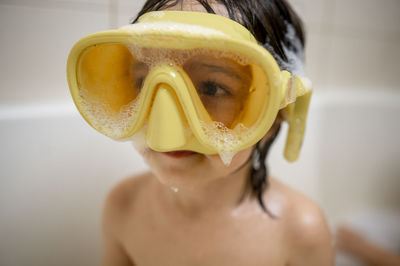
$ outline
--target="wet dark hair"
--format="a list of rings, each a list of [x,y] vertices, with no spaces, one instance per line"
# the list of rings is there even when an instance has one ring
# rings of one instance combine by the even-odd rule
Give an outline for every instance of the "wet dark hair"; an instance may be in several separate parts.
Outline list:
[[[305,36],[302,22],[286,0],[215,0],[215,2],[224,5],[227,10],[229,17],[247,28],[255,37],[259,44],[271,52],[280,66],[281,70],[289,70],[290,63],[287,54],[288,50],[302,56],[305,43]],[[272,217],[275,217],[268,210],[263,201],[262,195],[269,185],[268,174],[268,170],[266,164],[266,159],[270,147],[279,133],[280,125],[275,123],[271,130],[275,130],[270,137],[264,143],[261,141],[257,143],[250,158],[252,162],[249,184],[252,193],[257,199],[262,209]],[[132,23],[136,22],[140,16],[148,12],[153,11],[162,10],[177,5],[184,0],[147,0],[142,9]],[[207,0],[195,0],[205,8],[208,13],[215,13],[210,3],[213,1]],[[294,29],[294,36],[290,36],[289,29]]]

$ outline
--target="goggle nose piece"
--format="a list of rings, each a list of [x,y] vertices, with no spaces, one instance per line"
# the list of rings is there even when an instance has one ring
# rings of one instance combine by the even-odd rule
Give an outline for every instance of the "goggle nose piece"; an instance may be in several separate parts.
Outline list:
[[[187,140],[185,132],[186,130],[186,124],[185,120],[182,116],[182,111],[180,106],[172,89],[166,84],[160,84],[155,96],[148,120],[148,127],[146,137],[147,143],[151,149],[161,152],[163,152],[181,149],[186,144]]]

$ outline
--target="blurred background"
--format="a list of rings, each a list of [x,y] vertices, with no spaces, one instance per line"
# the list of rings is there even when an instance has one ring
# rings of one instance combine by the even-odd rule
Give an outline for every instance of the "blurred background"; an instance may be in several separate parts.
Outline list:
[[[100,227],[102,204],[107,193],[116,182],[148,168],[130,144],[114,142],[97,133],[84,122],[75,109],[68,90],[65,71],[68,52],[76,41],[87,34],[128,24],[143,4],[143,0],[0,0],[0,249],[0,266],[98,265],[101,245]],[[307,42],[306,65],[315,89],[304,146],[300,160],[293,164],[285,163],[282,154],[285,134],[283,130],[268,160],[273,175],[306,194],[321,205],[334,232],[338,225],[345,223],[353,225],[372,239],[390,248],[388,226],[380,226],[380,219],[400,211],[400,117],[400,15],[400,0],[290,0],[305,22],[307,30]],[[336,265],[361,265],[344,255],[337,259]],[[398,232],[400,222],[391,226]]]

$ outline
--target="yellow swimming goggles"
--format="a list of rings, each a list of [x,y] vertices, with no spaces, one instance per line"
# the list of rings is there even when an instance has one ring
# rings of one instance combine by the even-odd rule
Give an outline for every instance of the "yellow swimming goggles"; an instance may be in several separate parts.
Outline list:
[[[293,162],[298,156],[301,145],[311,93],[311,87],[305,79],[280,70],[278,64],[267,50],[258,44],[255,38],[245,27],[234,21],[221,16],[207,13],[176,11],[155,11],[141,16],[138,23],[126,26],[118,30],[111,30],[93,34],[82,39],[74,46],[69,55],[67,69],[68,81],[72,96],[78,109],[87,122],[98,131],[114,139],[128,139],[140,131],[145,133],[147,145],[154,150],[163,152],[178,150],[189,150],[205,154],[220,154],[224,160],[237,152],[253,145],[261,139],[271,127],[280,109],[284,109],[284,116],[290,125],[284,157]]]

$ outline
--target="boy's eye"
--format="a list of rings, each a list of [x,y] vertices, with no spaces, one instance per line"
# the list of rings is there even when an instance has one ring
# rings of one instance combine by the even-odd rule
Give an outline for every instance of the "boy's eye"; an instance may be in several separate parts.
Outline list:
[[[222,86],[216,83],[211,81],[207,81],[202,83],[197,90],[200,95],[212,96],[217,97],[230,96],[231,94],[229,91]]]
[[[142,88],[144,81],[144,77],[142,77],[138,78],[135,82],[135,86],[136,90],[140,91]]]

